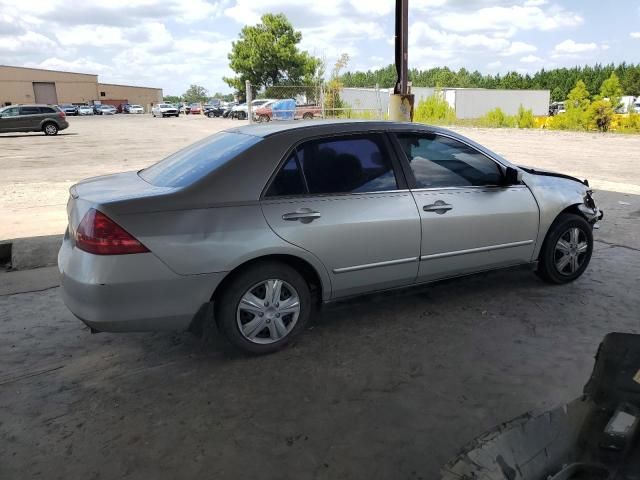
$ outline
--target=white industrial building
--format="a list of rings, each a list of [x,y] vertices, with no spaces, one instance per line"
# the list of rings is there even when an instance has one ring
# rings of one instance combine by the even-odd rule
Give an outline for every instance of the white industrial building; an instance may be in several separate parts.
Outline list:
[[[499,108],[507,115],[515,115],[521,104],[526,110],[530,109],[535,116],[544,116],[548,115],[550,100],[550,90],[510,90],[471,88],[441,88],[441,93],[456,113],[456,117],[460,119],[467,119],[480,118],[490,111]],[[340,95],[342,100],[354,110],[388,112],[389,99],[392,89],[359,88],[343,88]],[[415,107],[421,101],[435,94],[436,89],[427,87],[412,87],[411,91],[415,96]]]

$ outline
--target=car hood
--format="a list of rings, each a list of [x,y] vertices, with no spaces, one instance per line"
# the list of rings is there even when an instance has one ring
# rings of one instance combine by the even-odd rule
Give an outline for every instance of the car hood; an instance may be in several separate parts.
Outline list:
[[[579,183],[588,187],[589,185],[588,180],[581,180],[576,177],[564,174],[532,167],[518,165],[518,167],[531,175],[562,178],[574,181]]]

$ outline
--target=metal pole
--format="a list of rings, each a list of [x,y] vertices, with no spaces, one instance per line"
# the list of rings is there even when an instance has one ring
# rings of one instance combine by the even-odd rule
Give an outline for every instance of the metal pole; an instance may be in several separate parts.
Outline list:
[[[253,123],[253,119],[251,106],[252,98],[251,84],[249,80],[246,80],[245,84],[246,92],[247,113],[249,124]]]
[[[397,79],[394,89],[394,95],[390,96],[389,111],[389,116],[391,120],[400,121],[411,121],[413,117],[414,96],[409,94],[408,77],[408,0],[396,0],[395,35],[395,64],[397,75]]]
[[[395,60],[397,75],[397,82],[394,89],[394,93],[406,95],[408,93],[408,0],[396,0],[395,47]]]

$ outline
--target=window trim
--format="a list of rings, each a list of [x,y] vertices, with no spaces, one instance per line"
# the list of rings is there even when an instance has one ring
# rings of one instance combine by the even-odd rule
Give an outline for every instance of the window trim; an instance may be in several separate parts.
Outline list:
[[[458,142],[473,150],[475,152],[483,156],[497,165],[503,180],[504,178],[507,166],[492,156],[480,150],[468,142],[453,135],[441,132],[430,130],[396,130],[389,132],[390,140],[396,150],[396,154],[399,158],[410,189],[415,192],[420,191],[431,191],[447,189],[447,190],[474,189],[490,189],[513,187],[502,184],[457,186],[425,187],[418,187],[416,179],[407,157],[398,140],[397,135],[408,134],[441,136]]]
[[[336,134],[332,133],[309,136],[294,143],[286,152],[280,160],[268,180],[260,195],[260,201],[267,201],[283,199],[291,199],[325,197],[345,196],[349,195],[356,196],[405,192],[409,191],[409,184],[395,147],[388,137],[386,131],[382,130],[373,130],[369,131],[357,131],[341,133]],[[301,167],[297,153],[298,148],[301,144],[311,141],[326,139],[338,139],[355,136],[371,136],[377,134],[388,153],[391,161],[392,170],[396,178],[397,189],[380,191],[364,192],[350,192],[313,194],[308,192],[307,180]],[[294,151],[296,154],[296,163],[302,180],[307,192],[303,194],[291,195],[266,196],[268,191],[275,179],[286,163],[290,156]]]

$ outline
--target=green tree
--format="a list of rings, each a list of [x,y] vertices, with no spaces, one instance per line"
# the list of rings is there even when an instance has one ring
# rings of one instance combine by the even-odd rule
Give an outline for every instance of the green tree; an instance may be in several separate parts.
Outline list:
[[[589,106],[590,102],[589,97],[589,93],[584,82],[582,80],[578,80],[575,86],[569,93],[566,104],[566,110],[575,109],[585,111]]]
[[[607,132],[610,128],[615,112],[612,104],[609,99],[598,99],[590,104],[587,114],[589,121],[588,127],[591,129],[596,129],[602,132]]]
[[[640,66],[634,68],[628,68],[621,80],[623,91],[626,95],[640,96]]]
[[[233,94],[229,93],[230,94],[223,94],[219,92],[217,92],[210,98],[229,102],[234,100],[234,98]]]
[[[608,99],[613,109],[616,110],[620,106],[623,93],[619,78],[615,73],[611,73],[609,78],[602,82],[600,89],[600,99]]]
[[[173,104],[177,104],[181,102],[182,100],[183,99],[179,96],[172,95],[168,95],[163,97],[163,101],[167,103]]]
[[[414,113],[414,122],[433,124],[453,124],[456,120],[455,110],[451,107],[444,97],[440,89],[437,89],[434,94],[419,102]]]
[[[224,78],[224,81],[238,92],[245,92],[245,81],[249,80],[256,90],[276,85],[293,85],[312,81],[320,61],[306,52],[297,49],[302,37],[300,32],[295,30],[292,25],[284,14],[266,14],[261,17],[261,23],[256,25],[242,27],[239,40],[232,42],[232,50],[228,57],[230,62],[229,66],[237,75],[231,78]]]
[[[343,84],[341,76],[341,71],[347,66],[350,56],[346,53],[342,53],[336,62],[332,70],[330,79],[327,83],[325,88],[324,105],[328,115],[333,116],[343,116],[345,105],[340,96],[340,92],[343,88]]]
[[[182,98],[185,103],[203,103],[207,101],[208,95],[206,88],[198,85],[192,84],[182,96]]]
[[[582,80],[578,80],[574,88],[569,93],[565,104],[566,112],[553,117],[549,124],[549,128],[564,130],[586,130],[589,126],[589,121],[588,110],[591,104],[589,94],[585,84]]]

